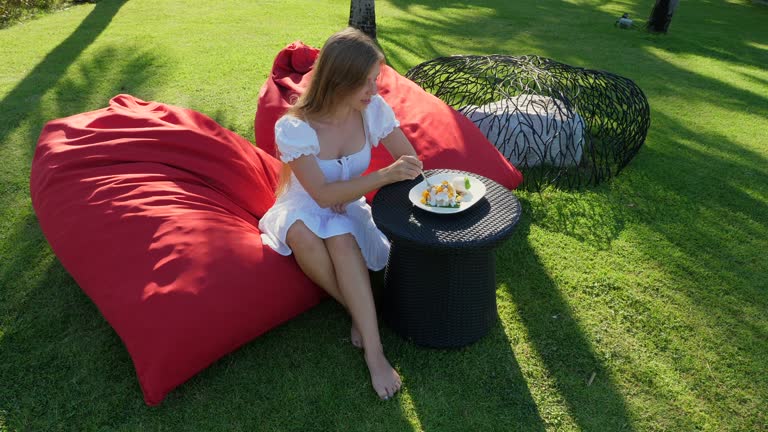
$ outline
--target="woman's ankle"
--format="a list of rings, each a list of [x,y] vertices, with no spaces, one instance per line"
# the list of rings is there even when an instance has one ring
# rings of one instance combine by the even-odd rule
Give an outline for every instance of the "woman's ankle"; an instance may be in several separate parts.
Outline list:
[[[364,346],[364,354],[366,358],[375,359],[373,358],[384,357],[383,347],[381,343],[377,344],[371,344],[371,346]]]

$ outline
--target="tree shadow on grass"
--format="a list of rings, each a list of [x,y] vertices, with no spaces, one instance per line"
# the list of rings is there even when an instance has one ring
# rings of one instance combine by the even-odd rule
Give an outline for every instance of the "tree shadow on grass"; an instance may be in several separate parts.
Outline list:
[[[161,75],[156,71],[163,66],[162,60],[158,55],[135,46],[114,46],[108,45],[98,49],[86,59],[76,62],[76,71],[60,79],[51,89],[50,102],[28,110],[24,115],[24,124],[27,128],[27,143],[35,143],[42,127],[50,120],[77,114],[91,109],[106,107],[110,98],[120,93],[141,94],[149,81]],[[32,144],[24,149],[30,162],[36,147]]]
[[[404,388],[401,394],[387,402],[378,401],[374,394],[361,352],[351,347],[349,339],[349,316],[341,306],[329,300],[224,357],[170,394],[162,406],[168,410],[152,413],[145,409],[130,421],[141,423],[184,425],[184,429],[220,430],[225,423],[232,430],[363,430],[367,431],[418,430],[434,431],[498,430],[541,431],[545,428],[501,325],[496,325],[488,336],[470,347],[458,350],[432,350],[416,347],[382,326],[382,341],[388,357],[403,376]],[[380,283],[382,274],[372,274],[375,286]]]
[[[130,359],[117,336],[101,316],[95,306],[82,292],[46,246],[35,216],[30,212],[17,221],[12,231],[3,240],[0,248],[4,253],[0,276],[0,325],[0,382],[0,410],[5,416],[5,426],[12,430],[50,430],[64,427],[73,430],[86,430],[125,415],[131,405],[137,406],[131,399],[122,399],[122,405],[105,395],[115,392],[140,395]]]
[[[554,191],[544,191],[538,198],[537,203],[531,206],[528,210],[538,226],[553,232],[561,233],[589,245],[597,250],[608,250],[625,227],[626,223],[631,220],[629,206],[635,205],[631,200],[618,198],[624,205],[617,205],[613,202],[605,200],[605,194],[588,191],[577,194],[558,193]]]
[[[706,103],[737,112],[752,112],[756,117],[768,116],[768,98],[750,89],[737,86],[658,56],[658,50],[673,51],[750,66],[759,66],[761,57],[768,61],[768,51],[752,45],[768,42],[765,34],[759,35],[748,32],[750,24],[738,29],[734,38],[729,38],[718,45],[700,43],[692,33],[703,32],[707,24],[692,20],[669,35],[651,35],[642,31],[624,32],[607,27],[606,32],[617,39],[620,44],[595,40],[595,30],[579,32],[579,27],[612,22],[610,15],[591,3],[578,5],[560,1],[537,2],[525,8],[488,1],[477,4],[495,11],[476,20],[446,14],[437,19],[414,12],[401,22],[390,23],[379,34],[385,45],[395,48],[388,55],[399,70],[406,70],[411,66],[400,52],[406,52],[418,58],[427,58],[455,54],[497,52],[507,39],[526,34],[533,45],[542,48],[536,54],[549,56],[560,61],[572,60],[577,67],[593,62],[613,72],[633,76],[639,65],[669,79],[647,81],[645,76],[636,77],[637,82],[652,99],[661,96]],[[578,195],[562,195],[533,210],[535,220],[553,231],[562,232],[605,251],[622,231],[626,222],[636,220],[637,196],[621,196],[610,188],[600,188]],[[727,5],[698,2],[708,13],[724,22],[760,19],[745,15],[750,12],[741,5]],[[559,25],[578,34],[580,44],[568,39],[545,38],[541,31],[551,27],[541,25],[542,21],[562,19]],[[653,108],[649,139],[664,142],[664,134],[655,134],[658,121],[665,123],[664,112],[671,111],[666,106]],[[393,1],[394,5],[408,10],[414,3],[432,9],[463,6],[454,2],[445,6],[439,1],[426,0],[414,2]],[[640,163],[651,164],[644,147],[627,169],[631,170]],[[638,17],[647,5],[634,2],[625,6]],[[594,49],[604,47],[611,55],[595,54]],[[761,79],[740,71],[754,82]],[[461,40],[461,36],[470,40],[471,44]],[[734,146],[732,151],[744,151]],[[675,178],[664,172],[665,178]],[[410,40],[401,35],[411,35]]]
[[[662,144],[643,148],[642,153],[627,168],[628,173],[594,188],[576,193],[543,191],[529,210],[538,227],[563,234],[601,250],[607,250],[628,224],[645,223],[662,227],[665,220],[686,221],[696,228],[705,220],[695,215],[703,210],[712,214],[736,214],[736,219],[712,221],[711,226],[740,224],[740,230],[751,238],[761,238],[766,232],[744,222],[766,220],[764,200],[768,199],[768,191],[759,179],[768,177],[768,159],[756,152],[732,142],[730,137],[697,131],[684,125],[677,119],[659,111],[655,114],[655,126],[650,132],[649,140]],[[667,206],[661,213],[659,203],[686,201],[683,206]],[[708,266],[716,266],[720,257],[713,260],[710,255],[706,260]],[[700,248],[691,252],[706,251],[706,244],[700,243]],[[727,238],[711,239],[725,245]],[[728,256],[727,261],[734,260],[736,256]],[[720,227],[724,233],[732,230]]]
[[[394,21],[383,20],[377,36],[387,55],[387,60],[395,69],[405,72],[412,66],[402,53],[406,53],[419,59],[429,59],[441,56],[467,53],[464,47],[468,43],[473,46],[473,53],[481,53],[493,50],[495,37],[482,30],[501,28],[512,33],[518,33],[516,28],[499,16],[485,14],[481,16],[443,15],[436,17],[431,14],[425,15],[416,11],[410,11],[409,15]]]
[[[502,265],[497,270],[497,282],[508,289],[508,294],[517,307],[513,315],[517,315],[529,341],[546,368],[545,375],[562,401],[579,430],[612,431],[634,430],[633,420],[624,398],[611,377],[611,372],[596,352],[578,322],[561,290],[548,274],[528,240],[531,218],[522,217],[516,232],[497,254],[497,259],[514,265]]]
[[[765,157],[733,141],[730,137],[694,130],[674,118],[660,114],[664,127],[655,133],[664,135],[665,147],[648,149],[648,157],[664,163],[657,167],[648,167],[645,178],[627,186],[644,205],[637,210],[647,232],[637,248],[664,269],[675,283],[670,292],[681,297],[674,302],[684,308],[687,321],[666,323],[665,327],[676,330],[673,335],[666,330],[656,342],[659,348],[656,359],[676,371],[681,382],[691,389],[707,412],[715,418],[737,417],[742,419],[744,430],[756,430],[765,425],[766,417],[760,406],[768,397],[768,378],[765,374],[765,359],[768,354],[768,328],[763,324],[768,308],[768,256],[760,251],[768,250],[768,183],[762,180],[768,178],[768,162]],[[676,340],[696,337],[703,359],[695,362],[679,361],[691,355],[680,350]],[[674,176],[665,171],[664,167],[674,167]],[[666,204],[662,209],[652,207],[659,201]],[[700,384],[701,377],[706,377],[707,386]]]
[[[768,159],[758,153],[736,143],[726,136],[693,130],[671,117],[659,112],[659,129],[653,133],[663,135],[666,146],[646,149],[647,158],[634,177],[613,186],[618,193],[634,196],[637,206],[634,211],[636,219],[684,253],[680,256],[664,256],[665,265],[681,274],[694,274],[705,269],[713,269],[715,274],[701,274],[696,277],[712,282],[711,276],[721,277],[723,286],[740,286],[748,291],[731,293],[748,302],[756,293],[752,290],[766,287],[766,279],[752,279],[766,261],[766,256],[754,256],[753,252],[768,241],[768,230],[764,223],[768,218],[768,183],[760,180],[768,177]],[[751,280],[757,285],[751,288],[743,283]],[[674,175],[670,175],[668,167],[674,167]],[[690,294],[705,294],[694,289]],[[659,202],[668,204],[659,210]],[[703,306],[708,303],[695,302]],[[649,251],[657,249],[649,246]]]
[[[9,430],[94,430],[112,427],[136,430],[168,428],[190,430],[411,430],[416,422],[425,430],[509,430],[536,431],[545,429],[501,325],[496,325],[488,336],[464,350],[432,351],[416,347],[383,328],[383,341],[389,357],[406,379],[404,394],[387,403],[376,401],[360,351],[351,347],[348,338],[349,320],[343,308],[329,301],[224,357],[172,392],[159,408],[145,408],[130,358],[119,338],[47,247],[36,218],[30,211],[14,224],[15,229],[0,244],[1,251],[11,251],[0,272],[0,316],[3,332],[0,337],[0,412]]]
[[[8,135],[11,131],[10,125],[17,125],[32,112],[39,108],[40,98],[50,89],[54,87],[68,69],[88,46],[92,44],[105,29],[127,0],[99,1],[94,8],[73,33],[55,48],[15,87],[0,101],[0,111],[10,127],[0,129],[0,146],[6,145]]]
[[[398,342],[388,345],[388,355],[405,379],[403,393],[399,397],[404,416],[412,415],[413,430],[436,431],[497,430],[510,431],[544,431],[545,426],[525,378],[511,348],[510,342],[501,323],[497,322],[488,334],[479,341],[464,348],[452,350],[441,350],[422,348],[396,337]]]
[[[753,30],[765,27],[764,22],[768,17],[768,8],[747,1],[741,4],[730,2],[716,2],[699,0],[694,2],[685,2],[677,12],[671,24],[668,37],[654,37],[649,34],[649,40],[660,44],[662,48],[674,53],[692,53],[702,57],[719,59],[732,64],[764,69],[768,61],[768,50],[755,45],[768,45],[768,32]],[[727,47],[722,44],[728,42]]]
[[[767,158],[723,135],[697,131],[673,117],[658,112],[653,141],[661,144],[646,149],[625,175],[584,194],[555,194],[527,207],[538,227],[574,238],[585,246],[612,252],[613,241],[623,232],[622,245],[616,250],[619,255],[612,264],[630,267],[615,269],[621,281],[609,280],[595,288],[571,279],[570,295],[592,298],[596,313],[610,319],[605,326],[618,326],[625,339],[620,346],[638,348],[636,353],[625,355],[608,346],[601,355],[617,356],[636,365],[623,372],[623,381],[642,383],[637,400],[645,393],[660,405],[653,414],[674,429],[694,429],[706,422],[689,414],[692,399],[713,419],[740,417],[745,430],[758,429],[765,414],[743,415],[748,412],[761,413],[759,404],[768,397],[765,375],[761,373],[768,350],[768,328],[760,323],[768,308],[767,256],[756,252],[768,249],[768,229],[762,221],[768,220],[768,183],[759,180],[768,178]],[[517,263],[533,251],[515,251],[508,261]],[[611,222],[608,229],[593,226],[593,215]],[[597,275],[585,267],[583,277],[592,283]],[[521,296],[521,288],[516,288],[513,297]],[[605,329],[594,328],[597,338]],[[586,204],[572,202],[583,197]],[[556,333],[540,330],[542,336]],[[638,264],[632,265],[633,256],[637,256]],[[689,341],[697,340],[693,350]]]
[[[768,50],[759,48],[768,44],[768,36],[750,31],[764,21],[768,11],[754,10],[758,8],[701,1],[686,7],[696,10],[696,14],[669,35],[653,35],[642,30],[624,31],[612,27],[616,17],[594,5],[574,4],[557,0],[546,0],[525,6],[486,1],[472,6],[487,9],[487,13],[478,13],[473,15],[421,13],[402,2],[393,4],[408,11],[409,15],[396,21],[382,20],[379,38],[393,66],[403,72],[414,66],[412,57],[419,62],[441,56],[469,54],[541,55],[576,66],[606,70],[634,79],[647,94],[668,95],[682,91],[713,104],[741,110],[747,108],[759,115],[768,115],[768,98],[749,89],[740,88],[719,79],[708,76],[659,56],[661,52],[715,59],[735,65],[763,69],[768,60]],[[727,38],[719,37],[708,40],[700,40],[703,34],[711,33],[708,25],[695,19],[706,13],[719,18],[732,29]],[[637,1],[625,6],[634,15],[647,15],[651,6]],[[534,52],[518,52],[508,43],[519,37],[524,38],[526,46],[538,47]],[[550,30],[554,27],[567,31],[573,38],[553,37]],[[653,78],[647,85],[644,81],[647,75],[637,76],[638,65],[642,66],[641,70],[652,71]],[[432,9],[444,8],[437,0],[416,2]],[[595,25],[604,25],[605,34],[595,33]],[[741,75],[749,73],[738,69]],[[659,81],[659,75],[667,78]],[[761,78],[751,77],[753,82]]]
[[[65,425],[73,430],[96,429],[99,425],[119,423],[122,416],[143,407],[140,390],[130,357],[116,334],[54,256],[43,235],[28,199],[26,176],[21,174],[26,184],[5,188],[0,193],[8,205],[2,211],[8,222],[0,239],[0,376],[0,411],[7,417],[4,421],[10,430],[51,430]],[[25,165],[16,169],[28,169],[40,129],[48,120],[74,114],[94,106],[104,106],[117,92],[140,92],[153,75],[153,68],[161,63],[156,55],[131,46],[106,46],[97,50],[87,58],[75,62],[78,70],[49,80],[45,104],[38,100],[16,111],[20,119],[11,129],[0,131],[6,135],[18,129],[27,140],[14,138],[20,148],[18,153],[25,155],[12,162]],[[26,80],[15,91],[34,91]],[[1,103],[22,106],[23,101],[6,99]]]
[[[651,34],[642,29],[642,23],[650,14],[654,3],[638,0],[622,3],[615,15],[606,11],[605,6],[611,2],[568,2],[560,0],[546,0],[534,2],[512,2],[483,0],[471,2],[431,0],[390,0],[390,4],[409,13],[412,18],[381,27],[378,37],[385,40],[398,39],[400,34],[418,34],[416,40],[431,44],[433,49],[420,50],[418,46],[403,47],[415,52],[428,53],[421,58],[431,59],[436,52],[441,55],[468,54],[549,55],[560,61],[573,61],[579,58],[579,51],[589,51],[607,44],[595,39],[595,25],[605,28],[604,38],[613,38],[626,42],[625,49],[616,58],[619,64],[633,64],[625,61],[624,55],[631,55],[638,44],[656,45],[671,52],[693,54],[705,57],[718,58],[731,63],[761,68],[768,62],[768,51],[759,47],[768,44],[768,33],[755,32],[751,29],[760,28],[768,14],[768,9],[751,4],[726,4],[702,0],[689,2],[680,7],[666,36]],[[500,45],[519,35],[526,35],[527,39],[537,43],[543,51],[535,53],[497,52]],[[622,12],[627,12],[638,22],[637,29],[632,31],[617,30],[613,24]],[[451,51],[457,48],[446,42],[445,37],[460,35],[471,40],[472,51]],[[480,18],[474,16],[469,19],[450,14],[450,9],[485,9],[492,12]],[[418,16],[413,6],[419,6],[431,11],[445,11],[440,20]],[[551,28],[559,29],[569,37],[552,34]],[[728,34],[727,45],[722,45],[724,32]],[[383,15],[379,21],[390,24]],[[723,32],[714,31],[713,28],[723,27]],[[701,35],[712,35],[710,39],[703,39]]]
[[[131,360],[120,339],[46,246],[35,216],[28,210],[0,242],[3,260],[0,269],[0,380],[0,422],[10,430],[101,430],[105,429],[238,430],[406,430],[410,427],[395,400],[387,404],[377,401],[370,385],[370,378],[359,350],[352,348],[349,341],[349,320],[341,306],[327,302],[224,357],[173,391],[158,408],[145,407]],[[383,424],[375,421],[384,417],[390,419]],[[396,345],[390,336],[384,344]]]
[[[456,0],[389,0],[390,3],[399,8],[405,10],[409,10],[412,6],[417,5],[422,6],[426,8],[435,10],[449,7],[470,8],[472,5],[468,5],[466,1]],[[478,2],[473,2],[473,5],[480,6],[484,5],[483,0]],[[494,4],[501,4],[499,1]]]

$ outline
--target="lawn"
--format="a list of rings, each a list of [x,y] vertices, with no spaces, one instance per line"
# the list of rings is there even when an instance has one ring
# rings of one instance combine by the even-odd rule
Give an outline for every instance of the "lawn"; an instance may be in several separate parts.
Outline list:
[[[768,431],[768,93],[768,7],[747,1],[695,0],[682,1],[667,36],[614,28],[614,22],[624,11],[641,20],[649,15],[653,0],[475,0],[377,0],[378,37],[391,65],[402,73],[422,61],[449,54],[536,54],[578,66],[606,70],[633,79],[649,98],[652,122],[646,143],[624,172],[609,182],[580,191],[518,192],[525,212],[516,232],[497,252],[499,322],[483,340],[461,350],[419,349],[383,328],[383,342],[405,385],[397,399],[386,403],[375,400],[361,355],[348,345],[348,321],[340,307],[328,301],[228,355],[171,393],[160,407],[145,407],[130,358],[116,334],[56,259],[41,232],[30,203],[28,177],[37,137],[45,121],[105,106],[110,97],[121,92],[199,110],[252,141],[257,96],[279,49],[296,39],[316,46],[348,21],[349,0],[261,0],[257,1],[103,0],[96,4],[80,5],[0,30],[0,312],[0,431],[74,430],[397,431],[537,430],[642,431]]]

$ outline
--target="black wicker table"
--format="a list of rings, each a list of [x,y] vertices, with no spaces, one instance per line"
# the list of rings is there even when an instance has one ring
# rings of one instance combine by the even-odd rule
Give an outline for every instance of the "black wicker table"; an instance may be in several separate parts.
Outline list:
[[[465,346],[476,341],[486,334],[497,319],[495,265],[494,249],[512,233],[521,213],[520,203],[512,192],[492,180],[475,174],[452,170],[432,170],[425,172],[427,176],[443,173],[468,174],[482,181],[486,187],[486,195],[467,210],[453,214],[435,214],[413,206],[408,197],[409,191],[420,182],[421,178],[389,185],[381,189],[373,200],[372,211],[375,222],[390,240],[392,244],[380,302],[383,321],[397,333],[419,345],[440,348],[452,348]]]

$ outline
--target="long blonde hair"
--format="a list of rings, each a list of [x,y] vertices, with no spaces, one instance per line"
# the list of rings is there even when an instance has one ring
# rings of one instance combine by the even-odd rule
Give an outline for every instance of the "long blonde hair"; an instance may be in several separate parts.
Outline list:
[[[359,30],[349,27],[334,34],[326,41],[319,54],[314,66],[313,75],[307,89],[298,99],[294,105],[287,110],[286,115],[291,115],[305,121],[324,117],[333,113],[343,100],[365,85],[367,76],[375,65],[384,61],[383,53],[372,39]],[[290,166],[284,162],[281,172],[276,192],[278,196],[283,193],[291,176]]]

